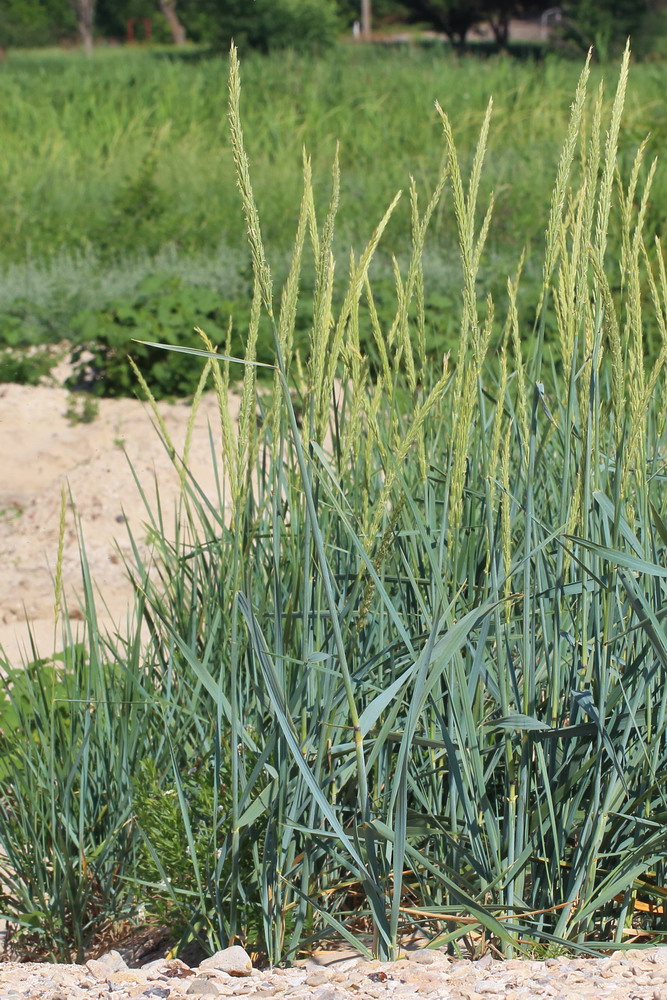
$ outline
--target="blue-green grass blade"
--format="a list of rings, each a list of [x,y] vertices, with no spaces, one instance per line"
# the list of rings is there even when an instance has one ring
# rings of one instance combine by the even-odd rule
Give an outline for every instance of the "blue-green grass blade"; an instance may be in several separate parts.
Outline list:
[[[226,355],[197,348],[146,341],[138,340],[133,341],[145,346],[188,355],[238,364],[245,366],[275,370],[276,366],[269,363],[264,363]]]

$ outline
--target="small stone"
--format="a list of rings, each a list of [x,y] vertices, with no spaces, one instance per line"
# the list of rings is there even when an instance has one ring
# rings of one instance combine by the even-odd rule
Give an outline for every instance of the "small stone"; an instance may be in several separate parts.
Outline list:
[[[191,995],[212,996],[219,995],[219,990],[215,985],[206,979],[200,978],[195,978],[189,985],[186,994]]]
[[[336,961],[333,966],[337,972],[347,972],[362,966],[365,959],[357,957],[351,957],[340,961]]]
[[[325,971],[317,971],[310,974],[306,979],[306,984],[313,987],[320,986],[329,983],[329,977]]]
[[[107,981],[115,985],[126,984],[137,984],[146,987],[148,984],[148,979],[146,973],[142,970],[137,970],[127,969],[111,973],[105,977]]]
[[[69,990],[81,987],[86,988],[92,985],[92,980],[86,969],[79,966],[78,971],[73,971],[72,967],[60,966],[51,967],[50,978],[59,986]]]
[[[252,972],[252,962],[246,951],[241,946],[233,946],[222,950],[201,962],[199,966],[199,971],[221,971],[233,976],[250,976]]]
[[[128,967],[121,955],[116,951],[110,951],[99,958],[90,960],[86,963],[88,970],[98,979],[103,979],[112,973],[128,969]]]
[[[649,953],[647,956],[652,963],[656,965],[667,966],[667,946],[663,947],[660,947]]]
[[[493,967],[494,961],[492,954],[488,952],[479,959],[475,961],[473,965],[473,969],[477,970],[482,969],[487,969]]]
[[[147,989],[141,994],[142,996],[160,998],[168,998],[170,994],[170,988],[154,986]]]
[[[154,980],[158,978],[185,978],[194,975],[193,970],[185,963],[178,959],[160,959],[150,963],[143,967],[142,971],[147,974],[148,980]]]
[[[447,956],[441,952],[426,948],[411,951],[406,953],[406,957],[409,961],[425,965],[444,964],[450,964]]]
[[[489,979],[485,979],[477,982],[475,985],[476,992],[480,994],[490,994],[497,995],[505,992],[505,984],[500,982]]]

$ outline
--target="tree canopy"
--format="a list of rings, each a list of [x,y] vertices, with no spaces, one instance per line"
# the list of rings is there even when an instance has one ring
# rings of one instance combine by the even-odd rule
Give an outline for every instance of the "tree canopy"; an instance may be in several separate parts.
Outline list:
[[[563,7],[566,37],[583,48],[587,49],[593,46],[600,57],[605,59],[624,46],[627,38],[635,36],[642,28],[643,22],[653,6],[648,0],[614,0],[610,3],[603,3],[598,0],[565,0]]]
[[[78,33],[85,47],[91,52],[93,34],[121,39],[125,36],[129,19],[151,19],[154,39],[182,44],[186,38],[225,49],[233,36],[240,48],[254,48],[264,51],[283,47],[319,49],[333,42],[343,26],[361,18],[361,0],[175,0],[2,0],[0,7],[0,46],[41,46],[75,38]],[[667,36],[667,0],[562,0],[562,39],[582,50],[593,45],[600,59],[613,55],[631,34],[638,52],[655,50],[657,38]],[[446,34],[455,47],[464,47],[472,30],[482,22],[489,24],[499,45],[507,45],[510,18],[530,15],[535,16],[554,6],[554,0],[370,0],[374,22],[416,23]]]

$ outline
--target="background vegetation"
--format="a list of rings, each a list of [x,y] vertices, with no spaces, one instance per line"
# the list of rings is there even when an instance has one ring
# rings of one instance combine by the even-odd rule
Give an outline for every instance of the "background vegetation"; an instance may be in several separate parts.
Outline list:
[[[0,365],[9,378],[17,371],[16,350],[30,344],[96,342],[96,373],[106,367],[106,382],[81,373],[85,384],[113,394],[133,391],[124,361],[132,337],[193,336],[194,325],[207,325],[217,339],[233,312],[241,321],[248,313],[253,281],[240,248],[245,225],[236,198],[229,134],[223,112],[226,60],[184,60],[153,52],[98,50],[92,63],[72,53],[12,53],[0,72],[5,111],[0,126],[0,341],[15,349]],[[278,55],[246,59],[245,98],[249,147],[267,251],[278,278],[286,276],[292,231],[299,204],[299,172],[304,144],[312,157],[318,211],[327,204],[326,167],[340,142],[342,198],[336,240],[337,253],[362,249],[367,218],[380,218],[385,205],[412,174],[422,197],[435,185],[443,157],[434,100],[448,108],[464,162],[469,160],[488,98],[493,94],[495,127],[488,152],[493,168],[482,180],[483,197],[495,193],[495,220],[479,279],[490,292],[501,292],[519,245],[527,248],[521,294],[528,310],[534,307],[550,187],[578,65],[551,57],[540,62],[452,59],[435,50],[345,47],[325,57]],[[433,218],[425,247],[427,350],[437,352],[454,342],[456,327],[450,308],[456,294],[457,235],[452,204],[443,204]],[[643,63],[635,71],[618,162],[626,172],[637,144],[650,131],[648,156],[659,150],[666,140],[667,120],[660,96],[661,64]],[[377,307],[382,320],[390,320],[393,308],[393,254],[404,263],[410,250],[408,201],[398,207],[372,268]],[[173,378],[165,375],[164,358],[157,370],[145,372],[157,395],[193,389],[198,375],[188,361]],[[306,350],[316,272],[306,263],[296,334],[298,345]],[[665,166],[659,163],[645,223],[649,235],[660,229],[665,201]],[[619,226],[612,221],[610,246],[619,249]],[[370,325],[362,317],[361,342],[370,343]],[[655,330],[649,331],[648,350],[657,343]],[[259,341],[266,353],[268,332],[263,329]]]
[[[513,17],[538,19],[545,14],[559,25],[557,36],[585,50],[593,44],[603,60],[622,47],[628,34],[638,39],[641,52],[659,51],[667,29],[664,0],[616,0],[612,4],[598,0],[566,0],[556,8],[551,0],[271,0],[253,0],[252,7],[240,0],[5,0],[0,16],[0,46],[41,45],[72,41],[77,35],[90,54],[95,37],[118,42],[131,32],[134,40],[172,41],[181,47],[188,40],[227,50],[232,39],[236,39],[243,50],[257,48],[265,51],[289,48],[313,51],[333,44],[339,31],[357,21],[365,38],[375,29],[413,25],[440,33],[459,49],[465,46],[482,26],[489,29],[495,44],[506,50],[512,41],[509,26]]]

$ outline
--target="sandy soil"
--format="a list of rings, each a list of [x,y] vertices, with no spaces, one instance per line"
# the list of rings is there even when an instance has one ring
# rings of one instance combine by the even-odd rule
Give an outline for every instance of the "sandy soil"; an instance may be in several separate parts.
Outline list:
[[[147,555],[146,510],[130,469],[131,464],[150,500],[154,499],[156,478],[165,515],[169,516],[179,491],[179,479],[155,429],[150,409],[135,399],[100,400],[99,413],[92,423],[74,423],[67,418],[68,392],[60,387],[29,387],[3,383],[0,387],[0,643],[11,664],[20,663],[28,648],[28,621],[42,655],[49,655],[54,649],[54,575],[57,556],[62,485],[72,493],[67,508],[63,574],[68,604],[76,617],[81,575],[75,519],[80,519],[92,576],[107,607],[101,616],[107,622],[123,620],[131,593],[121,555],[129,552],[128,525]],[[199,484],[213,496],[213,479],[208,427],[218,428],[216,399],[211,393],[202,400],[193,439],[190,467]],[[160,410],[177,451],[183,446],[190,409],[188,403],[160,404]]]

